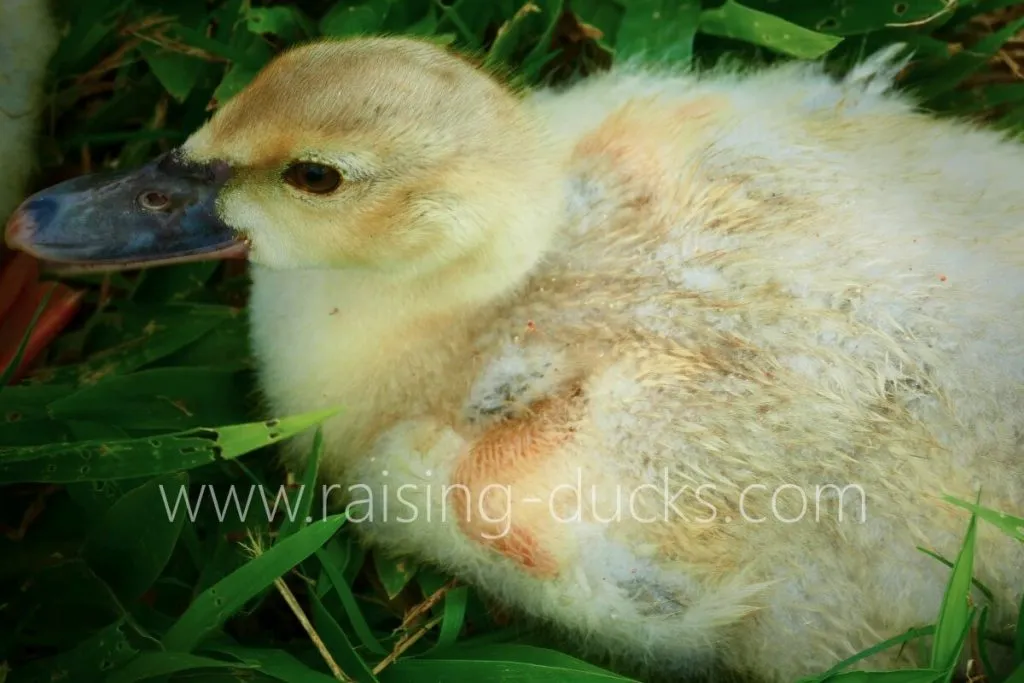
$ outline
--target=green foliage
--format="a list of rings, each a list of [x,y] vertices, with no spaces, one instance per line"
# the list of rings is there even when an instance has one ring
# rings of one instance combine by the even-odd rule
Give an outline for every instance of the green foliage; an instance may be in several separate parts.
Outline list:
[[[52,348],[47,366],[19,385],[0,388],[0,519],[8,530],[0,546],[0,681],[303,681],[339,680],[325,661],[324,651],[348,680],[379,683],[478,680],[590,682],[628,680],[562,653],[517,626],[503,626],[475,593],[414,562],[362,549],[339,516],[327,516],[312,495],[323,439],[316,427],[328,414],[282,416],[267,423],[255,404],[244,313],[246,278],[223,264],[203,263],[150,269],[136,274],[77,278],[91,292],[86,315]],[[1024,23],[1019,12],[989,30],[976,17],[1022,4],[1000,0],[308,0],[290,3],[243,0],[57,0],[68,29],[55,58],[41,183],[110,165],[136,164],[178,144],[217,107],[236,95],[280,49],[315,38],[378,33],[417,35],[452,44],[528,85],[563,82],[629,59],[674,65],[709,64],[726,57],[755,62],[823,57],[839,73],[865,54],[898,41],[917,54],[900,81],[938,112],[969,115],[1015,132],[1024,130],[1024,88],[997,60]],[[1009,648],[1016,670],[1005,681],[1024,681],[1024,623],[1009,644],[986,629],[988,604],[977,606],[971,578],[977,519],[1024,541],[1024,520],[958,501],[971,515],[960,556],[946,561],[951,576],[939,619],[842,662],[812,681],[946,682],[966,644],[975,642],[985,663],[989,647]],[[311,437],[312,458],[298,486],[278,496],[281,477],[268,447],[302,433]],[[928,671],[851,672],[855,663],[886,648],[930,647]],[[290,593],[322,644],[319,650],[285,598]],[[251,490],[256,494],[225,501],[225,490]]]

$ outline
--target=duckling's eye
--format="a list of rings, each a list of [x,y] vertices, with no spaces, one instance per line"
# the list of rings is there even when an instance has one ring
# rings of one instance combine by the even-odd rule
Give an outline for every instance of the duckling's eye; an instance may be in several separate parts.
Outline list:
[[[298,189],[317,194],[324,194],[332,192],[340,185],[342,178],[338,171],[328,166],[310,162],[300,162],[290,166],[284,173],[284,180]]]

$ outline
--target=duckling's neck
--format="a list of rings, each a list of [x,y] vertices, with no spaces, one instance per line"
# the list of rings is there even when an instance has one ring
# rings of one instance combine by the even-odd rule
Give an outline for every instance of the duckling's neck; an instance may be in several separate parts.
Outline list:
[[[278,416],[340,406],[343,413],[330,424],[332,443],[350,445],[352,458],[371,440],[384,415],[410,410],[418,400],[439,400],[440,387],[460,384],[454,374],[467,373],[479,330],[485,332],[547,254],[563,223],[561,188],[547,188],[559,194],[510,212],[511,206],[496,206],[491,215],[505,222],[488,231],[488,239],[458,259],[429,271],[405,274],[357,269],[274,270],[254,265],[250,309],[252,342],[269,411]]]

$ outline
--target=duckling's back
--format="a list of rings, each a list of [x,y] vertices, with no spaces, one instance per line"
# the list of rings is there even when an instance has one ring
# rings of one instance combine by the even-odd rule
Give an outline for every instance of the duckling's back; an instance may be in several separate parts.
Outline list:
[[[953,559],[966,529],[966,513],[938,498],[946,493],[1017,513],[1024,503],[1024,470],[1019,461],[1024,428],[1024,221],[1024,147],[988,131],[915,113],[912,102],[888,90],[898,65],[882,54],[838,83],[808,65],[700,78],[617,72],[534,100],[559,135],[575,135],[566,227],[545,263],[477,341],[483,363],[463,408],[471,432],[488,444],[479,459],[455,468],[454,481],[478,492],[490,481],[519,487],[519,536],[488,545],[551,583],[546,593],[497,567],[467,561],[460,569],[537,613],[555,617],[615,653],[648,653],[658,665],[686,671],[709,656],[780,681],[819,671],[887,636],[936,621],[949,569],[916,548],[921,545]],[[978,539],[978,578],[996,590],[998,619],[1010,623],[1020,596],[1024,554],[1018,544],[985,525]],[[570,533],[521,501],[557,499],[561,517],[571,516],[564,488],[576,485],[593,497]],[[901,656],[891,650],[873,664],[894,664]],[[529,433],[509,437],[508,419]]]
[[[690,487],[678,500],[689,519],[647,524],[628,519],[588,548],[590,579],[632,586],[662,618],[676,611],[679,629],[663,629],[636,613],[623,628],[656,651],[682,652],[681,642],[703,642],[712,627],[750,606],[754,613],[723,632],[736,640],[723,649],[729,663],[790,678],[820,670],[903,629],[935,622],[949,570],[917,549],[918,544],[953,559],[966,529],[966,513],[937,498],[946,493],[1018,514],[1024,504],[1024,319],[1019,314],[1024,298],[1024,147],[991,131],[915,113],[912,101],[888,89],[899,66],[883,53],[838,83],[809,65],[696,78],[623,73],[599,77],[566,93],[539,95],[537,102],[563,134],[584,123],[574,154],[567,230],[558,249],[507,316],[512,321],[530,320],[530,331],[495,366],[515,356],[535,359],[537,374],[554,359],[572,357],[590,370],[580,387],[587,401],[572,430],[578,462],[634,489],[645,486]],[[1024,557],[1018,544],[985,525],[978,538],[978,579],[995,587],[1000,617],[1009,620],[1020,596]],[[644,545],[660,549],[652,566],[637,573]],[[618,612],[611,597],[594,612]],[[750,588],[780,582],[754,598]]]

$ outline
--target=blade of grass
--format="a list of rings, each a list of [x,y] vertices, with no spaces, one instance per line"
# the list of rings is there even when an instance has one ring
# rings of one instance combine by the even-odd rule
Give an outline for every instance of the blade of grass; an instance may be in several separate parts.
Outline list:
[[[19,343],[11,359],[0,373],[0,387],[8,385],[20,369],[32,336],[42,315],[57,289],[51,288],[43,296],[23,334]]]
[[[972,578],[972,585],[976,588],[991,602],[995,601],[992,591],[979,580]],[[917,547],[918,550],[933,558],[952,569],[954,565],[953,562],[928,549],[921,547]]]
[[[374,636],[359,607],[348,583],[345,579],[342,571],[332,559],[331,555],[319,548],[315,554],[320,561],[329,582],[340,600],[351,625],[362,645],[375,654],[383,656],[387,654],[387,651]]]
[[[145,652],[140,655],[104,679],[104,683],[135,683],[173,674],[189,671],[216,668],[247,669],[257,668],[251,662],[232,662],[180,652]]]
[[[327,647],[340,666],[360,683],[377,683],[377,679],[370,667],[357,652],[345,632],[325,607],[315,591],[309,591],[309,597],[313,618],[313,622]]]
[[[298,499],[287,506],[290,514],[286,516],[279,529],[278,536],[279,541],[287,538],[312,520],[310,513],[319,471],[319,466],[323,453],[324,448],[322,428],[318,426],[314,435],[313,444],[307,461],[305,474],[296,495]],[[298,507],[293,512],[292,503]]]
[[[951,672],[962,649],[972,614],[970,599],[971,581],[973,573],[974,552],[977,516],[972,514],[964,540],[952,570],[937,621],[933,640],[930,664],[932,668]]]
[[[895,646],[904,644],[912,640],[932,635],[935,629],[934,625],[909,630],[902,634],[889,638],[838,663],[821,675],[809,680],[820,681],[833,680],[835,676],[859,661],[866,659]]]
[[[177,543],[185,516],[169,519],[161,502],[160,489],[165,487],[177,490],[188,486],[187,474],[181,473],[153,479],[130,491],[111,506],[101,520],[90,531],[81,551],[82,555],[100,578],[104,579],[122,602],[130,603],[139,598],[161,575]]]
[[[399,595],[416,574],[417,567],[413,559],[405,557],[395,558],[376,550],[373,553],[373,561],[377,576],[384,588],[389,599],[393,600]]]
[[[274,545],[199,595],[186,611],[163,637],[162,641],[167,650],[190,651],[196,648],[204,638],[219,629],[224,621],[241,609],[247,601],[271,585],[279,577],[319,549],[344,523],[345,515],[336,515],[310,525],[281,542]]]
[[[97,440],[0,449],[0,483],[30,482],[63,483],[134,478],[192,469],[222,459],[229,460],[291,437],[316,425],[338,411],[329,410],[288,417],[283,419],[192,430],[154,437],[124,440]]]
[[[771,49],[784,54],[803,59],[814,59],[822,57],[841,42],[842,38],[815,32],[766,13],[751,9],[732,0],[728,0],[720,7],[701,11],[699,30],[706,34],[739,40]]]
[[[981,519],[995,526],[1011,537],[1024,543],[1024,519],[972,503],[961,500],[951,496],[943,496],[944,500],[967,510]]]
[[[618,30],[615,45],[615,58],[620,60],[641,57],[648,61],[687,63],[692,59],[693,44],[701,17],[701,4],[699,0],[641,0],[627,4]]]
[[[262,649],[217,644],[208,649],[232,656],[252,668],[285,683],[334,683],[338,680],[346,681],[352,679],[335,677],[311,668],[287,652],[279,649],[261,648]]]

